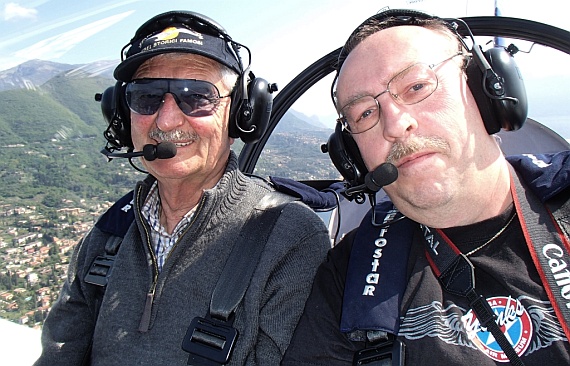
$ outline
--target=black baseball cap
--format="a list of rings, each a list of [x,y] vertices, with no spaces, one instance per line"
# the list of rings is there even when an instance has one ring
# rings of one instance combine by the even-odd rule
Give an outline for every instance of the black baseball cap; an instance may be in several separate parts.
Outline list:
[[[210,18],[194,12],[172,11],[155,16],[141,26],[133,37],[121,63],[115,69],[114,76],[118,81],[128,82],[132,80],[132,76],[142,63],[154,56],[165,53],[189,53],[201,55],[214,60],[241,74],[242,70],[241,63],[238,59],[237,50],[232,47],[231,39],[222,27]]]

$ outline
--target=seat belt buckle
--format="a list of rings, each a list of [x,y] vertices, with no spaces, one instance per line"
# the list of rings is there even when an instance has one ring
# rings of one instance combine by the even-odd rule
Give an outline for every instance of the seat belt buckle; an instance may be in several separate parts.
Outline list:
[[[353,360],[353,366],[367,365],[368,366],[403,366],[405,358],[405,344],[397,339],[391,339],[373,347],[366,348],[355,353]]]
[[[200,317],[195,317],[190,324],[183,341],[182,345],[182,349],[190,354],[188,361],[188,365],[216,365],[225,364],[229,361],[233,347],[238,336],[238,332],[234,327],[214,319],[208,319]]]
[[[100,255],[94,259],[88,272],[85,277],[84,282],[95,285],[104,287],[107,285],[108,279],[111,273],[112,267],[114,263],[114,256],[106,255]]]

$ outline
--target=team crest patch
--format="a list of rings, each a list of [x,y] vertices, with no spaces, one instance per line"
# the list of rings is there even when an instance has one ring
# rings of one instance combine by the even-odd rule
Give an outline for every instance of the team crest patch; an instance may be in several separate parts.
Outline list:
[[[510,297],[494,297],[486,299],[497,316],[496,322],[511,344],[518,355],[522,356],[530,344],[530,340],[532,336],[533,330],[531,319],[527,311],[519,301]],[[469,312],[462,317],[462,322],[466,329],[468,337],[477,347],[480,350],[490,358],[498,362],[509,362],[508,358],[499,345],[492,334],[481,326],[473,310],[469,310]]]

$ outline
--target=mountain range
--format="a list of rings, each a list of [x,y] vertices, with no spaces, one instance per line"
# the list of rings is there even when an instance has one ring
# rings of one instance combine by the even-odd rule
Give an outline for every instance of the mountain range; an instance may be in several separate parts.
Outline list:
[[[38,60],[31,60],[17,66],[8,70],[0,71],[0,91],[20,89],[36,89],[57,75],[64,73],[69,78],[73,77],[78,78],[93,77],[97,76],[103,78],[113,80],[112,72],[118,61],[100,61],[83,65],[74,65]]]
[[[47,197],[103,198],[113,201],[119,197],[125,189],[131,189],[135,180],[140,179],[136,171],[124,161],[108,164],[107,160],[100,152],[106,142],[102,134],[106,127],[99,104],[93,97],[115,83],[112,73],[117,61],[104,61],[82,65],[73,65],[37,60],[32,60],[0,73],[0,142],[0,174],[3,184],[0,188],[0,196],[5,201],[9,199],[29,199],[52,204],[58,200]],[[279,175],[289,175],[296,179],[305,179],[319,175],[328,178],[337,176],[327,156],[320,152],[320,145],[326,141],[332,130],[325,127],[316,119],[294,111],[288,111],[274,132],[260,161],[260,168],[265,176],[275,172],[272,168],[279,166]],[[240,142],[234,146],[240,148]]]

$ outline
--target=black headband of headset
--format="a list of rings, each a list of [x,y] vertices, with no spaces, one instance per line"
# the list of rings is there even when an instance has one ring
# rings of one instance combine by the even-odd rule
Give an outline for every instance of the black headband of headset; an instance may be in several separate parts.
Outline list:
[[[363,39],[356,39],[355,36],[360,32],[362,28],[371,24],[379,22],[386,21],[384,29],[404,25],[415,25],[422,26],[426,20],[442,20],[442,24],[448,27],[450,31],[456,35],[458,39],[467,50],[469,47],[458,33],[457,28],[464,23],[460,22],[456,23],[450,23],[439,17],[415,10],[411,9],[390,9],[376,14],[368,18],[355,28],[341,49],[338,56],[336,68],[336,74],[333,80],[331,88],[331,97],[336,107],[336,100],[334,90],[339,73],[344,62],[351,50],[355,48]],[[467,26],[465,25],[469,33]]]

